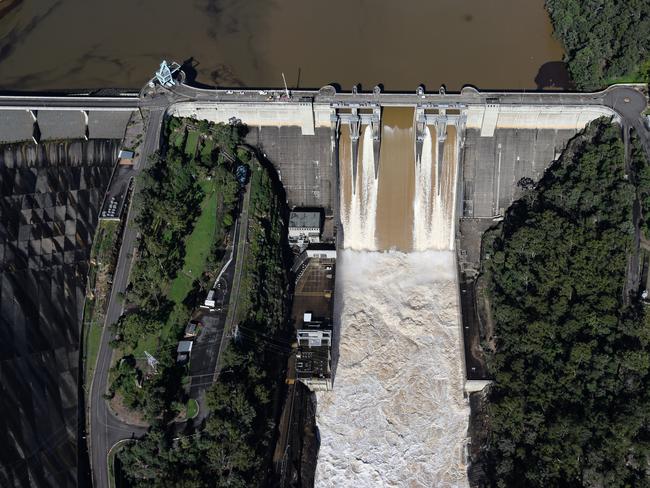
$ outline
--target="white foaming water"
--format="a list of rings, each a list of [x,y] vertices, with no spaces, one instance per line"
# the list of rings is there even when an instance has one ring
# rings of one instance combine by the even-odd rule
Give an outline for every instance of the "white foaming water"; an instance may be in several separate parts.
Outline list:
[[[359,158],[355,192],[351,199],[350,206],[345,213],[344,225],[345,235],[345,248],[361,250],[376,250],[376,221],[378,180],[375,175],[372,128],[366,125],[362,140],[361,154]],[[351,156],[348,164],[353,164]]]
[[[435,151],[437,138],[433,136],[429,127],[426,126],[421,158],[416,164],[413,234],[413,247],[417,252],[432,249],[442,250],[453,249],[454,209],[457,167],[456,166],[456,136],[445,141],[445,153],[444,158]]]
[[[373,253],[345,250],[340,252],[337,268],[337,303],[341,326],[338,363],[333,391],[318,393],[317,423],[320,430],[321,444],[316,475],[316,486],[329,488],[412,487],[458,488],[468,486],[464,461],[464,446],[467,433],[469,409],[463,398],[463,379],[455,263],[453,252]]]
[[[464,456],[470,410],[463,396],[463,361],[457,279],[453,242],[457,150],[455,133],[447,138],[442,172],[434,166],[435,139],[427,127],[421,160],[415,170],[413,241],[414,252],[366,252],[377,248],[375,232],[378,183],[375,179],[371,132],[367,127],[364,136],[356,193],[351,196],[350,208],[344,211],[344,249],[338,252],[335,320],[340,326],[339,334],[335,334],[335,349],[339,350],[332,392],[318,392],[317,421],[321,438],[315,485],[320,488],[368,488],[383,487],[464,488],[468,486]],[[389,141],[384,132],[383,142]]]
[[[438,202],[433,200],[438,200],[437,183],[434,179],[434,175],[437,175],[437,157],[436,160],[436,168],[433,168],[433,162],[434,156],[433,151],[434,145],[429,127],[425,127],[425,137],[422,148],[422,154],[420,160],[416,161],[414,209],[413,236],[413,246],[415,250],[424,250],[433,248],[433,222],[432,218],[433,208]],[[432,190],[434,194],[432,199]]]

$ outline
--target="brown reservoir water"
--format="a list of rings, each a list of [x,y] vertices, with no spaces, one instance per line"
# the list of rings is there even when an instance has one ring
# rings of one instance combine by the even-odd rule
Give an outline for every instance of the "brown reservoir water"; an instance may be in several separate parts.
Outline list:
[[[183,62],[192,58],[197,83],[225,86],[281,87],[283,71],[290,87],[317,88],[333,81],[346,90],[358,82],[367,90],[379,82],[388,90],[412,90],[421,82],[434,91],[443,83],[452,91],[470,83],[480,88],[540,88],[565,85],[561,46],[552,36],[550,23],[541,0],[332,0],[327,2],[310,0],[156,0],[57,0],[21,0],[0,19],[0,88],[38,90],[62,88],[141,87],[150,77],[162,58]]]

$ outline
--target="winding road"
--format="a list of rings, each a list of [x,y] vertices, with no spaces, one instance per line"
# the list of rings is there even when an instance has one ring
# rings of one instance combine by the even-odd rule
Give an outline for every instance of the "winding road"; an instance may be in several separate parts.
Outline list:
[[[129,209],[115,272],[97,359],[96,367],[90,390],[89,401],[90,419],[89,446],[94,487],[99,488],[108,488],[108,453],[112,446],[121,440],[139,436],[146,432],[145,428],[128,424],[115,417],[103,396],[107,391],[108,373],[111,366],[112,350],[109,344],[111,337],[110,326],[116,322],[122,314],[124,306],[120,295],[126,290],[133,259],[133,252],[136,246],[137,231],[133,223],[135,211],[131,202]],[[146,164],[148,159],[159,147],[163,110],[150,110],[145,137],[142,147],[140,159],[134,168],[138,175]],[[138,190],[134,186],[134,193]]]

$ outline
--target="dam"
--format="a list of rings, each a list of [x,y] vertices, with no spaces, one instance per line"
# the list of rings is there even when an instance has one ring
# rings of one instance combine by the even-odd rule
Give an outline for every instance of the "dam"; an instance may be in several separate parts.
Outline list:
[[[467,486],[468,394],[483,387],[489,379],[482,362],[479,337],[480,324],[470,318],[473,312],[469,283],[478,271],[481,235],[559,155],[568,140],[590,121],[605,115],[647,137],[640,114],[647,104],[646,94],[633,86],[619,86],[597,93],[541,93],[481,92],[468,86],[459,93],[427,93],[420,87],[413,93],[383,93],[379,87],[371,92],[340,93],[330,85],[317,90],[205,90],[182,84],[146,96],[112,101],[105,107],[96,101],[66,99],[46,102],[21,97],[0,97],[0,123],[17,131],[5,140],[57,140],[56,128],[65,127],[76,139],[87,140],[122,133],[127,120],[123,111],[139,110],[227,123],[243,122],[250,128],[246,137],[276,169],[290,207],[321,207],[337,241],[338,252],[333,359],[334,391],[318,393],[316,413],[321,442],[316,478],[316,486],[340,486],[343,481],[368,486]],[[109,125],[99,133],[95,120]],[[97,114],[110,107],[115,114]],[[159,140],[146,142],[156,148]],[[118,130],[111,119],[119,120]]]
[[[220,104],[180,104],[172,108],[175,114],[226,122],[234,117],[264,133],[271,124],[280,134],[293,128],[293,138],[276,138],[273,154],[267,154],[282,176],[290,206],[300,206],[328,181],[329,192],[321,194],[320,205],[330,210],[336,225],[339,253],[335,300],[334,363],[333,392],[317,392],[316,422],[321,436],[314,484],[319,487],[355,486],[413,486],[468,487],[469,393],[482,389],[489,381],[480,348],[480,324],[474,317],[471,284],[479,269],[480,237],[522,193],[527,184],[537,181],[573,136],[592,120],[607,116],[623,126],[639,125],[611,106],[628,104],[633,96],[638,106],[646,107],[645,95],[626,87],[622,93],[560,94],[483,93],[468,88],[457,94],[383,94],[378,88],[371,93],[339,94],[327,87],[314,94],[294,94],[298,99],[287,112],[273,111],[273,103],[289,103],[280,96],[265,92],[265,103],[240,105],[230,97]],[[300,154],[311,142],[321,148],[318,177],[304,181],[306,168],[315,163]],[[330,155],[322,153],[329,133]],[[256,98],[252,92],[238,96]]]

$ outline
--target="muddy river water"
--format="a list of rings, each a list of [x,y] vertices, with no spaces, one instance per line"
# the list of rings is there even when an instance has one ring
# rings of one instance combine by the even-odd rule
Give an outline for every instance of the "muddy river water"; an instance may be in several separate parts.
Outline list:
[[[193,63],[197,82],[223,86],[281,86],[283,71],[290,87],[317,88],[332,81],[347,89],[359,82],[365,90],[381,82],[387,90],[413,90],[420,82],[433,91],[443,84],[453,91],[468,83],[483,88],[534,88],[563,84],[561,46],[552,36],[551,27],[542,0],[322,0],[12,0],[16,5],[0,14],[0,89],[94,88],[110,86],[138,88],[147,81],[162,58]]]

